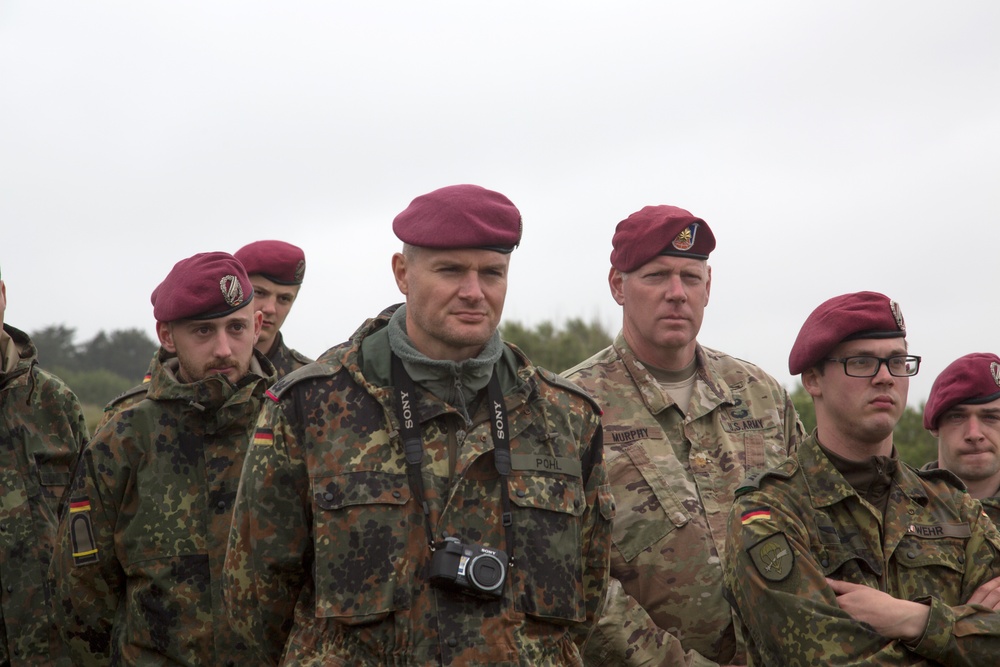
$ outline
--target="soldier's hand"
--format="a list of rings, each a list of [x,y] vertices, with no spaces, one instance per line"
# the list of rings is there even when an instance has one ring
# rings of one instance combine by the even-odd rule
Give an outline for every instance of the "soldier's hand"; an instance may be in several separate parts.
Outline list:
[[[995,611],[1000,610],[1000,577],[999,577],[986,582],[977,588],[967,602],[969,604],[981,604]]]
[[[837,596],[837,604],[855,620],[869,625],[877,632],[887,638],[914,641],[922,636],[928,622],[930,607],[919,603],[895,598],[887,593],[862,585],[829,579],[825,579]]]

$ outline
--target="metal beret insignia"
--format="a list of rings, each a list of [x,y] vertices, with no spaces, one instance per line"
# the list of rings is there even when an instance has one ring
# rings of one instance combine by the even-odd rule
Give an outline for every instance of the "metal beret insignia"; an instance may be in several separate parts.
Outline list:
[[[220,287],[223,297],[228,305],[234,307],[240,305],[244,300],[244,295],[242,286],[238,278],[234,275],[229,274],[223,277],[220,281]]]
[[[294,273],[294,277],[297,282],[301,282],[304,278],[305,270],[305,260],[301,258],[296,265]]]
[[[905,324],[902,313],[901,314],[901,309],[898,303],[890,299],[890,308],[897,325],[900,330],[905,332]]]
[[[991,364],[990,371],[993,378],[997,385],[1000,386],[1000,363],[992,362]]]
[[[698,225],[698,223],[693,223],[682,230],[675,238],[672,243],[672,246],[676,249],[682,251],[688,251],[694,246]]]

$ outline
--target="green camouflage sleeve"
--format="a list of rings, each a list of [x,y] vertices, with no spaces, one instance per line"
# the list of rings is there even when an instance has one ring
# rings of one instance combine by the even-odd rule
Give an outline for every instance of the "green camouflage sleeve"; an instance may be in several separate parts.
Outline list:
[[[590,431],[590,445],[586,450],[592,465],[586,481],[585,493],[588,508],[582,518],[584,531],[582,542],[585,550],[583,554],[584,572],[583,582],[585,595],[586,623],[576,628],[574,641],[582,649],[597,623],[608,587],[612,521],[614,514],[614,504],[603,455],[603,437],[598,416],[594,415]]]
[[[607,598],[597,627],[587,643],[584,654],[584,662],[589,667],[622,667],[642,665],[664,665],[692,667],[718,667],[716,663],[693,651],[685,652],[679,639],[656,625],[643,607],[623,590],[619,581],[612,577],[609,583]]]
[[[266,664],[277,664],[292,626],[295,606],[309,577],[312,556],[311,529],[312,522],[308,474],[305,463],[297,453],[295,436],[280,404],[265,398],[265,405],[259,416],[254,436],[247,454],[238,490],[224,570],[223,588],[231,625]]]
[[[52,564],[54,613],[62,640],[70,650],[75,666],[107,665],[109,660],[113,623],[125,586],[125,576],[116,555],[115,540],[117,479],[101,478],[97,472],[120,468],[102,464],[109,451],[108,446],[101,436],[110,434],[110,428],[99,433],[81,455],[62,509]]]
[[[785,433],[785,441],[788,447],[787,451],[790,454],[796,451],[801,443],[807,435],[803,425],[787,391],[784,391],[785,400],[783,421]]]

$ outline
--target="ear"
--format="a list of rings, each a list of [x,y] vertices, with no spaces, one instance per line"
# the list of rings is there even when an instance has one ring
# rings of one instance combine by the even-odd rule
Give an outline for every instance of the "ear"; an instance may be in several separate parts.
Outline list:
[[[930,429],[930,432],[934,438],[939,438],[939,429]]]
[[[706,287],[706,305],[708,305],[710,299],[711,285],[712,271],[711,266],[706,264],[707,274]]]
[[[624,295],[624,284],[625,278],[623,273],[616,268],[612,267],[610,270],[608,280],[611,293],[615,301],[620,305],[624,305],[625,298]]]
[[[800,377],[802,385],[810,395],[814,399],[822,395],[822,393],[819,381],[819,372],[814,368],[810,368],[803,372]]]
[[[172,337],[172,331],[169,323],[157,321],[156,326],[157,335],[161,345],[166,351],[172,354],[177,354],[176,346]]]
[[[262,329],[263,313],[259,310],[255,310],[253,314],[253,319],[254,335],[253,339],[255,345],[259,338]]]
[[[408,295],[407,263],[406,258],[402,253],[395,253],[392,257],[391,265],[395,281],[400,292],[404,295]]]

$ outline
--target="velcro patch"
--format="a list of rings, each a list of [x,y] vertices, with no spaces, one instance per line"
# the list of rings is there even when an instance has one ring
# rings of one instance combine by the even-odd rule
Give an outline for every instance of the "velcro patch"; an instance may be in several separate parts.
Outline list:
[[[914,523],[907,526],[907,533],[919,537],[932,539],[949,537],[960,538],[969,538],[971,535],[971,529],[969,525],[964,523],[960,524],[920,524]]]
[[[767,580],[777,582],[783,581],[791,574],[794,562],[794,554],[788,543],[787,539],[783,533],[777,533],[768,537],[751,547],[747,551],[759,574]]]
[[[582,465],[579,460],[566,457],[555,457],[546,455],[522,454],[512,454],[511,459],[513,469],[525,471],[540,471],[560,473],[580,478],[582,474]]]
[[[252,442],[252,446],[273,446],[274,440],[273,431],[269,428],[257,428],[254,434]]]

